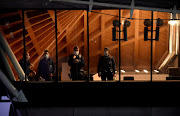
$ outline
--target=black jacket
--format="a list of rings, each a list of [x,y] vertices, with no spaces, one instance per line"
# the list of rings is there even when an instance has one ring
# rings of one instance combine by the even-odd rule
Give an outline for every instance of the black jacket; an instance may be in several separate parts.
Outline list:
[[[40,60],[38,68],[38,75],[42,77],[43,78],[48,78],[51,72],[54,76],[55,72],[55,66],[53,61],[49,58],[47,60],[44,58]]]
[[[30,62],[26,60],[26,64],[25,65],[24,59],[25,58],[21,59],[19,63],[22,68],[25,74],[25,68],[26,70],[26,74],[28,77],[30,73],[33,72],[30,68]]]
[[[76,60],[77,59],[80,61],[78,63],[74,63],[74,59],[73,58],[74,54],[69,56],[68,65],[71,66],[71,70],[69,71],[74,72],[80,72],[80,70],[81,70],[84,65],[85,67],[85,62],[83,56],[79,57],[79,55],[76,56]]]
[[[109,71],[111,68],[115,74],[116,68],[116,66],[115,61],[113,56],[101,56],[99,60],[98,67],[98,68],[97,72],[100,73],[98,72],[103,72],[104,70]]]

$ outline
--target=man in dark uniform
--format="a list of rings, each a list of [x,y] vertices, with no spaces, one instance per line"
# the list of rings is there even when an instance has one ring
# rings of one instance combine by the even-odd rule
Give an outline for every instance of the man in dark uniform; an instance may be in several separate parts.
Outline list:
[[[104,56],[101,56],[98,64],[98,69],[97,73],[98,71],[98,76],[102,78],[101,79],[102,81],[106,81],[106,77],[107,79],[108,80],[113,80],[113,76],[116,76],[116,66],[115,61],[113,57],[113,56],[110,55],[110,51],[109,48],[104,48]]]
[[[83,78],[83,71],[82,67],[85,66],[85,62],[83,57],[80,53],[79,55],[79,49],[76,45],[76,47],[74,47],[74,51],[73,55],[71,55],[69,56],[68,65],[71,66],[70,73],[71,71],[71,76],[69,77],[73,79],[71,80],[82,80]]]
[[[52,81],[52,77],[55,73],[55,66],[53,61],[51,60],[50,55],[48,50],[45,50],[44,53],[44,58],[40,60],[38,68],[38,74],[40,77],[41,78],[45,79],[45,81]]]
[[[26,58],[27,59],[22,58],[19,63],[21,66],[24,72],[25,72],[26,69],[26,74],[28,78],[28,80],[31,80],[30,75],[30,73],[34,73],[35,76],[36,74],[36,72],[32,70],[31,71],[31,67],[34,67],[34,65],[29,62],[30,57],[29,53],[27,53],[25,54]]]

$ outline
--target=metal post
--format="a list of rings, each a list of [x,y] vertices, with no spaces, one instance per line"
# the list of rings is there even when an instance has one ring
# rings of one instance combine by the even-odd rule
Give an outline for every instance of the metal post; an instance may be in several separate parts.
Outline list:
[[[25,76],[25,75],[19,63],[14,54],[6,40],[1,32],[0,33],[0,44],[5,52],[6,52],[10,60],[15,68],[15,70],[16,70],[21,81],[23,81]]]
[[[3,64],[8,73],[9,80],[12,81],[16,81],[15,77],[11,68],[8,61],[6,56],[2,48],[1,47],[0,45],[0,56],[2,59]]]
[[[23,40],[24,50],[23,57],[25,65],[24,66],[25,80],[26,81],[27,81],[27,77],[26,72],[27,74],[26,69],[27,64],[26,57],[26,44],[25,31],[25,23],[24,19],[25,21],[24,16],[24,10],[22,10],[22,16],[23,30]]]
[[[14,96],[13,101],[24,102],[28,102],[28,101],[25,96],[23,92],[22,91],[21,89],[18,93],[18,91],[9,80],[1,70],[0,68],[0,81],[2,81],[2,82],[11,93],[11,94]]]
[[[151,13],[151,80],[150,80],[152,83],[152,77],[153,63],[153,52],[152,54],[153,50],[153,10]]]
[[[88,82],[90,78],[89,65],[89,13],[87,9],[87,50],[88,64]]]
[[[121,24],[119,26],[119,83],[121,80],[121,31],[120,33],[121,29]],[[121,9],[119,9],[119,22],[121,23]]]
[[[55,9],[55,30],[56,44],[56,66],[57,80],[58,83],[58,76],[59,78],[58,69],[58,46],[57,42],[58,44],[57,35],[57,11]],[[61,76],[59,80],[61,81]]]

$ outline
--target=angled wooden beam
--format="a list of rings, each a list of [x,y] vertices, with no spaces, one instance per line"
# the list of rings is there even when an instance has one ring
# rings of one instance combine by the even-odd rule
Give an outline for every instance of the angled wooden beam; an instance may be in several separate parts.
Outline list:
[[[27,17],[26,12],[24,15],[25,25],[27,32],[28,32],[32,42],[33,43],[36,50],[37,52],[38,50],[38,55],[40,55],[42,51],[41,52],[41,47],[40,47],[36,38],[34,32],[30,23]],[[17,11],[20,13],[21,19],[22,17],[22,11],[21,10]]]
[[[89,19],[89,25],[90,25],[98,18],[103,14],[99,14],[102,13],[102,10],[101,10],[97,13],[93,12],[95,13],[91,12],[94,14],[90,16]]]
[[[136,66],[138,65],[138,46],[139,32],[139,27],[140,29],[139,24],[140,26],[139,20],[134,20],[134,35],[135,33],[134,37],[135,36],[134,40],[135,38],[134,45],[134,67],[136,70]],[[140,10],[135,10],[134,15],[135,13],[135,18],[139,19],[140,14]]]
[[[48,12],[50,16],[54,23],[55,23],[55,11],[53,10],[48,10]],[[62,32],[62,27],[60,23],[59,22],[58,20],[57,22],[57,28],[60,33]]]

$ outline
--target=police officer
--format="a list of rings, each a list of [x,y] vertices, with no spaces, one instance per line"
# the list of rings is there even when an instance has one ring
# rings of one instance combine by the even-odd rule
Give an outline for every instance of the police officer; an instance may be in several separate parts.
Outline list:
[[[40,60],[38,68],[38,75],[40,76],[40,80],[42,78],[46,80],[44,81],[51,81],[52,79],[52,77],[55,73],[55,66],[53,61],[51,60],[50,55],[48,50],[45,50],[44,53],[44,58]]]
[[[76,47],[74,47],[74,53],[73,54],[69,56],[68,65],[71,66],[70,73],[71,71],[70,79],[71,77],[73,81],[76,80],[82,80],[83,78],[83,71],[82,67],[85,66],[85,62],[83,56],[79,53],[79,49],[76,45]]]
[[[26,70],[26,74],[28,78],[28,80],[31,80],[30,75],[30,73],[34,73],[32,74],[36,75],[36,72],[32,70],[31,71],[31,67],[34,67],[34,65],[30,63],[29,58],[30,60],[30,56],[29,53],[25,53],[25,60],[24,57],[21,59],[19,63],[25,73],[25,69]]]
[[[110,55],[110,51],[109,48],[104,48],[104,56],[101,56],[98,64],[98,76],[102,78],[101,79],[102,81],[106,81],[106,79],[109,80],[113,80],[113,76],[116,76],[116,66],[115,61],[113,57],[113,56]]]

